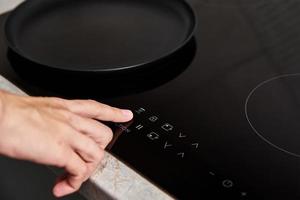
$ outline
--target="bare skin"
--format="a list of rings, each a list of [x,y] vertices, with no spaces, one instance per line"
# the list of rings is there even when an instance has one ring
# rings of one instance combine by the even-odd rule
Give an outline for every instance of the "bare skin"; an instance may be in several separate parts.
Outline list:
[[[94,171],[103,157],[105,148],[112,139],[112,130],[98,121],[126,122],[132,119],[133,115],[131,111],[118,109],[90,100],[66,100],[58,98],[27,97],[19,96],[2,91],[0,91],[0,154],[6,156],[17,159],[28,160],[37,163],[59,167],[65,169],[65,174],[59,177],[53,188],[53,194],[57,197],[61,197],[72,193],[78,190],[83,182],[87,180]]]

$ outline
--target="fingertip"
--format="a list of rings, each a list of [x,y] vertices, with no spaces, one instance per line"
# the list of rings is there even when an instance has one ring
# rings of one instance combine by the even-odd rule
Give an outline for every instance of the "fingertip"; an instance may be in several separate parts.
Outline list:
[[[63,192],[61,188],[61,186],[60,188],[58,182],[54,187],[52,191],[53,195],[57,198],[59,198],[63,196]]]
[[[54,187],[53,190],[53,195],[58,198],[65,196],[74,192],[75,192],[74,188],[73,188],[67,184],[67,183],[64,179],[64,181],[57,182]]]
[[[133,114],[132,111],[125,109],[123,109],[122,112],[123,115],[127,121],[129,121],[133,118]]]

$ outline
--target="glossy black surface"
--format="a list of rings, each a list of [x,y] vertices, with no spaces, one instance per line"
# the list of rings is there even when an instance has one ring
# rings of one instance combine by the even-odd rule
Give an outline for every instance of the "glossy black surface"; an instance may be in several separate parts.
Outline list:
[[[10,46],[14,51],[33,62],[41,64],[45,71],[49,68],[60,69],[66,71],[78,71],[82,72],[91,71],[97,72],[122,71],[138,67],[142,67],[146,64],[154,62],[168,56],[183,46],[192,37],[196,22],[194,14],[189,6],[184,1],[178,0],[132,0],[128,1],[112,0],[83,0],[79,1],[61,0],[34,0],[27,1],[13,11],[7,21],[7,27],[6,32]]]
[[[102,88],[109,88],[108,84],[90,85],[98,94],[91,94],[88,98],[93,98],[116,106],[127,107],[137,110],[134,121],[128,126],[115,125],[116,137],[110,148],[111,152],[155,183],[180,199],[300,199],[300,159],[296,156],[280,150],[262,138],[267,138],[276,145],[297,154],[298,126],[298,90],[299,80],[295,74],[300,73],[300,2],[296,0],[260,0],[244,1],[188,0],[196,11],[199,23],[195,38],[197,49],[196,54],[191,64],[167,82],[145,90],[138,90],[119,96],[120,90],[112,90],[109,95],[101,95]],[[6,48],[1,45],[1,72],[32,95],[56,94],[67,97],[79,97],[85,88],[77,87],[71,88],[77,95],[65,95],[61,93],[51,93],[20,79],[12,70],[5,57]],[[283,78],[265,85],[251,95],[252,91],[264,82],[288,74],[295,78]],[[262,130],[262,137],[258,135],[252,127]],[[249,111],[247,120],[246,111]]]

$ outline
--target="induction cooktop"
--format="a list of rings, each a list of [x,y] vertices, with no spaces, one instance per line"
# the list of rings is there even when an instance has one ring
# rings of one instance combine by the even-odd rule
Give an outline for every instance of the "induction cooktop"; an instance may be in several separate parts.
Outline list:
[[[135,114],[134,120],[127,124],[109,124],[115,130],[115,137],[108,150],[120,159],[154,183],[179,199],[300,199],[300,32],[300,0],[189,0],[197,15],[198,27],[193,40],[177,55],[157,69],[143,74],[137,74],[126,79],[105,80],[89,83],[82,80],[60,82],[54,77],[45,84],[39,84],[39,74],[34,74],[35,81],[26,80],[20,71],[26,71],[27,63],[10,54],[4,41],[3,26],[5,16],[1,16],[0,51],[0,73],[31,95],[54,95],[66,98],[92,98],[115,106],[131,108]]]

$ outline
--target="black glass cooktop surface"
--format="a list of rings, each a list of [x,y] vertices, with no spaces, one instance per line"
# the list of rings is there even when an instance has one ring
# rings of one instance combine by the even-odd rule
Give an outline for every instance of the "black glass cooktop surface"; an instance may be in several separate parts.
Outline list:
[[[57,82],[56,77],[51,77],[46,86],[35,81],[31,82],[22,78],[15,68],[21,68],[26,71],[26,63],[7,52],[7,47],[4,42],[3,25],[5,16],[1,17],[0,73],[32,95],[53,95],[69,98],[91,98],[117,106],[131,108],[136,113],[132,123],[111,125],[115,131],[115,138],[108,150],[154,183],[178,199],[218,199],[222,198],[239,199],[300,199],[300,193],[300,91],[300,0],[189,0],[197,15],[198,25],[195,37],[181,53],[157,69],[144,74],[137,74],[125,79],[105,80],[90,84],[82,80],[77,80],[71,84],[66,78],[65,84]],[[36,79],[44,79],[42,74],[34,74]]]

